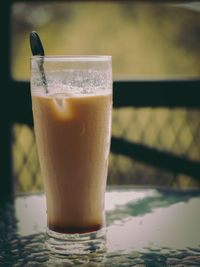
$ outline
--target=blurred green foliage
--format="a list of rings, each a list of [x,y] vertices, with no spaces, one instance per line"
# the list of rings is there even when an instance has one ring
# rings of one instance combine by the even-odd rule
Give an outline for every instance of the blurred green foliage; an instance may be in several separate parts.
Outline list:
[[[39,32],[44,45],[46,54],[50,55],[103,54],[112,55],[113,59],[113,71],[114,77],[124,76],[147,76],[151,75],[160,77],[168,75],[195,76],[200,74],[199,62],[200,60],[199,34],[200,30],[200,13],[192,11],[179,7],[168,4],[137,4],[124,1],[116,3],[107,1],[109,2],[83,3],[61,3],[47,4],[31,3],[33,4],[18,3],[14,4],[12,10],[13,15],[12,28],[13,35],[12,46],[13,77],[17,79],[29,79],[29,58],[31,54],[28,41],[30,31],[35,30]]]

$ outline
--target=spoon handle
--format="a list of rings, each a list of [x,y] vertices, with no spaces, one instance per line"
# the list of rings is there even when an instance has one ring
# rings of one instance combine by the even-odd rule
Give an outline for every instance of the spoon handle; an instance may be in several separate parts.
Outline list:
[[[30,45],[33,56],[44,56],[44,51],[42,43],[40,38],[37,32],[33,31],[30,34]],[[38,65],[40,72],[42,81],[45,91],[45,93],[48,93],[48,89],[46,77],[43,64],[44,62],[43,58],[42,57],[39,63],[38,61]]]

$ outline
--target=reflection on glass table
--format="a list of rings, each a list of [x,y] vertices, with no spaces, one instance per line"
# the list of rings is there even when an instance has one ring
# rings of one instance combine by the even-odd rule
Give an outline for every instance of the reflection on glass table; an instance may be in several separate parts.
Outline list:
[[[107,237],[105,248],[97,252],[93,251],[86,255],[79,256],[73,255],[65,256],[52,254],[44,246],[46,222],[46,207],[44,193],[21,195],[17,196],[13,201],[7,201],[1,204],[0,209],[0,266],[66,266],[83,264],[86,266],[94,263],[100,266],[200,266],[200,214],[199,210],[200,202],[200,190],[181,191],[163,188],[120,187],[108,187],[106,194],[106,213]]]

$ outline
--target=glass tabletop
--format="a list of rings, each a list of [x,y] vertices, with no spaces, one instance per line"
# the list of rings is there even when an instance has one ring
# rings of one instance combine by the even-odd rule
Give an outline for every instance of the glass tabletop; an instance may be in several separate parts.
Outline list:
[[[105,249],[85,255],[72,255],[64,256],[51,253],[46,249],[44,245],[46,226],[46,208],[45,197],[43,193],[39,193],[19,195],[12,199],[5,201],[0,204],[0,266],[78,266],[82,265],[87,266],[200,266],[200,190],[175,190],[167,188],[158,188],[126,186],[113,186],[107,188],[105,205],[106,209],[106,219],[107,231]]]

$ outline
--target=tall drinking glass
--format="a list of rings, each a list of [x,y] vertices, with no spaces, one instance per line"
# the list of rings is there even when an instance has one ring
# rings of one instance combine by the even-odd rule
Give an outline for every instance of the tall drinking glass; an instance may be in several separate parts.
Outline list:
[[[47,234],[46,243],[48,248],[53,251],[64,254],[69,253],[83,253],[100,244],[105,235],[105,214],[104,205],[111,131],[112,99],[112,65],[111,56],[31,56],[31,85],[32,105],[34,121],[34,128],[47,205]]]

